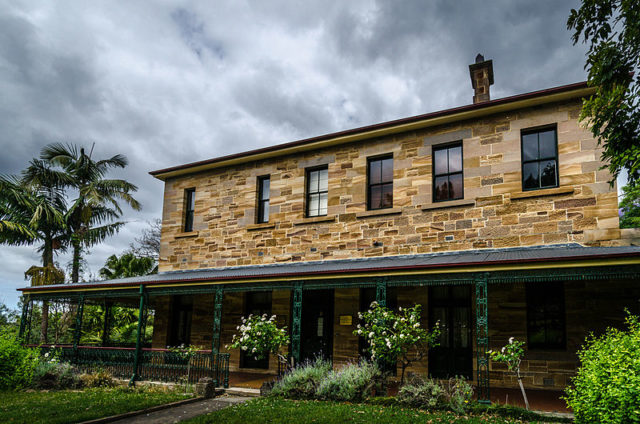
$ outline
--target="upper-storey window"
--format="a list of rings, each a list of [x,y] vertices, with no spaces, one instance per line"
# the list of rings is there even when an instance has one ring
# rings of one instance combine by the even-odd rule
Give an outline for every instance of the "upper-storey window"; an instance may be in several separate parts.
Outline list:
[[[307,194],[306,198],[307,210],[307,217],[327,216],[328,194],[328,166],[323,166],[325,167],[311,169],[307,170]]]
[[[389,208],[393,207],[393,156],[385,156],[383,157],[370,158],[368,161],[368,209],[371,210]]]
[[[527,312],[528,349],[566,349],[565,313],[565,305],[564,286],[562,282],[538,283],[527,283],[526,288]]]
[[[269,211],[270,189],[270,175],[258,177],[258,210],[257,223],[267,223],[269,220]]]
[[[557,145],[557,133],[555,125],[553,127],[549,127],[527,130],[523,130],[521,135],[522,153],[522,186],[523,190],[533,190],[558,186]]]
[[[185,205],[184,228],[184,232],[189,232],[193,231],[194,216],[195,208],[195,188],[185,190]]]
[[[434,183],[433,190],[433,198],[434,202],[458,199],[464,198],[463,185],[462,146],[461,141],[456,143],[435,147],[433,149],[433,179]]]

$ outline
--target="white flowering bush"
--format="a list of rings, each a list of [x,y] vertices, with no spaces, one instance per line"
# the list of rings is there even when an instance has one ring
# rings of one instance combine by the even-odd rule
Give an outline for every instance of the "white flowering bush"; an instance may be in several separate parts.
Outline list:
[[[282,351],[290,342],[286,327],[279,328],[275,320],[277,316],[273,315],[270,318],[265,314],[261,316],[257,315],[250,315],[246,318],[242,317],[242,324],[237,327],[238,333],[233,335],[232,342],[227,348],[238,349],[245,352],[257,360],[263,359],[270,354],[275,354],[282,363],[288,363],[286,355]]]
[[[363,324],[359,324],[353,333],[366,339],[372,360],[385,364],[396,364],[399,360],[402,368],[401,383],[404,383],[404,377],[406,368],[416,361],[420,361],[427,353],[428,348],[437,345],[440,334],[439,323],[435,325],[433,330],[429,332],[420,325],[421,314],[421,305],[416,305],[411,308],[399,308],[397,312],[380,305],[374,301],[366,312],[357,314]]]
[[[509,371],[515,375],[518,381],[522,393],[526,408],[529,409],[528,399],[522,382],[522,376],[520,370],[521,363],[524,356],[524,347],[525,343],[517,340],[513,337],[510,337],[508,344],[502,347],[500,351],[493,351],[491,350],[487,352],[492,360],[496,362],[505,363]]]

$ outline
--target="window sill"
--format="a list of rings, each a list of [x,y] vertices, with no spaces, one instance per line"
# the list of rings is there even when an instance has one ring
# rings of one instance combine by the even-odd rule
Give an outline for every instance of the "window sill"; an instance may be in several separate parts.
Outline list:
[[[399,208],[385,208],[387,209],[382,209],[366,211],[356,213],[356,218],[365,218],[370,217],[390,215],[401,214],[403,209]]]
[[[457,207],[466,206],[475,206],[475,200],[467,199],[459,199],[457,200],[447,201],[428,204],[429,205],[422,205],[421,208],[424,211],[434,210],[441,209]]]
[[[268,223],[252,224],[247,226],[246,229],[249,231],[259,230],[266,229],[271,229],[275,228],[275,223],[271,223],[267,222]]]
[[[333,215],[329,216],[307,217],[302,219],[296,220],[292,223],[295,225],[302,225],[318,223],[331,222],[335,222],[337,216]]]
[[[511,194],[511,199],[513,200],[530,198],[548,196],[567,194],[571,194],[575,191],[573,187],[558,187],[560,188],[555,188],[536,190],[529,191],[516,193]]]
[[[183,232],[176,235],[175,236],[174,238],[176,239],[187,238],[196,237],[199,235],[199,231],[193,231],[189,232]]]

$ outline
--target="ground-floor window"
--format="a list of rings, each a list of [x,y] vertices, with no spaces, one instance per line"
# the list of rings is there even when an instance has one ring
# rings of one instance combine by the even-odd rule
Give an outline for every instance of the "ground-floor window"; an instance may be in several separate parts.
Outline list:
[[[193,297],[185,295],[177,295],[173,297],[172,304],[172,318],[170,324],[170,328],[168,341],[168,345],[173,347],[182,345],[187,346],[190,344],[191,329],[191,325],[193,310]]]
[[[269,318],[272,313],[272,291],[263,291],[261,292],[245,292],[244,313],[245,317],[251,314],[256,315],[261,315],[266,314]],[[268,369],[269,360],[268,356],[259,360],[254,359],[251,355],[242,351],[240,359],[240,367],[247,368],[251,368]]]
[[[565,299],[564,292],[564,284],[561,282],[550,282],[548,283],[528,283],[526,287],[527,309],[527,327],[528,349],[547,349],[551,350],[566,349]]]

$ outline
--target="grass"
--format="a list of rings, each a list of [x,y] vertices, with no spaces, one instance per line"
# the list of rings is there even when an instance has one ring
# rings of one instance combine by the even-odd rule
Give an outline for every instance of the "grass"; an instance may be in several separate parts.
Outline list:
[[[0,392],[0,423],[48,423],[53,424],[79,422],[142,409],[153,406],[185,399],[192,396],[180,392],[138,388],[119,388],[97,389],[23,392],[11,391]]]
[[[442,423],[490,424],[522,423],[526,421],[485,414],[461,416],[450,412],[430,412],[392,405],[387,406],[316,401],[298,401],[273,398],[261,398],[227,408],[187,421],[192,424],[220,423],[231,424],[256,424],[315,423],[338,424],[354,423],[363,424],[390,423],[398,424],[429,423],[433,424]]]

